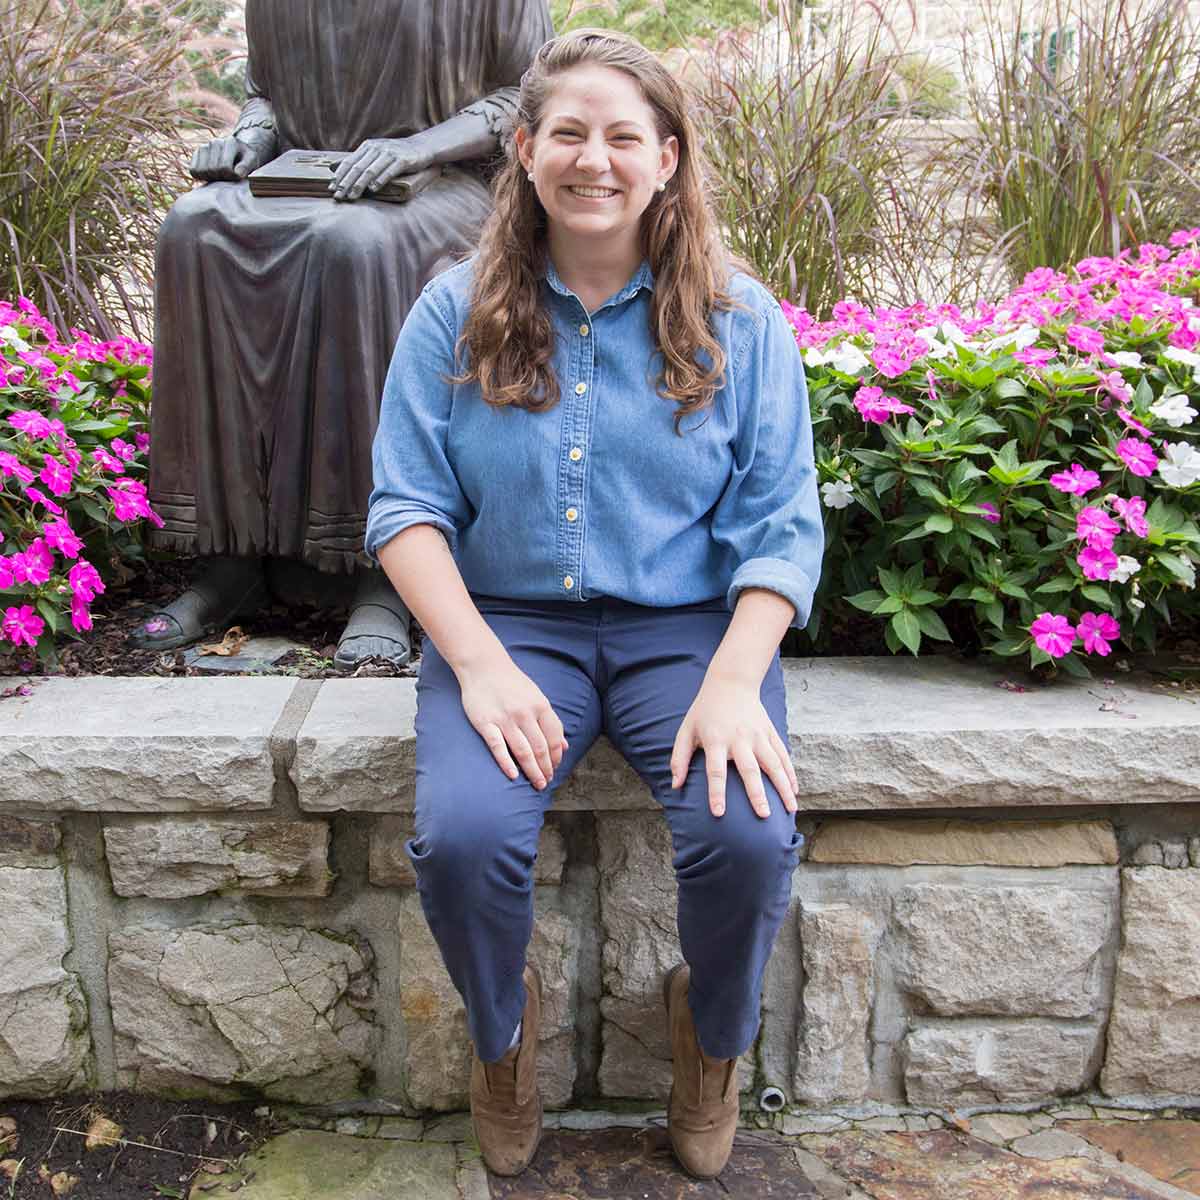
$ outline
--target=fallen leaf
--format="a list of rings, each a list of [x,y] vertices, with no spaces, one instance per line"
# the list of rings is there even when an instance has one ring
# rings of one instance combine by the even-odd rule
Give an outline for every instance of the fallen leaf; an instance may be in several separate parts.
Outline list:
[[[206,1124],[205,1133],[205,1142],[210,1144],[216,1139],[218,1131],[216,1123],[210,1119]]]
[[[249,636],[244,632],[240,626],[234,626],[227,631],[219,643],[202,644],[198,648],[199,655],[236,656],[249,640]]]
[[[200,1169],[207,1174],[219,1174],[224,1173],[227,1169],[227,1163],[217,1160],[203,1160],[200,1164]]]
[[[39,1167],[38,1172],[38,1178],[44,1182],[49,1182],[51,1175],[51,1173],[46,1163],[43,1162]]]
[[[10,1158],[0,1161],[0,1174],[10,1179],[15,1181],[20,1173],[22,1168],[22,1162],[18,1160]]]
[[[91,1121],[86,1132],[85,1149],[89,1151],[102,1147],[117,1145],[122,1137],[122,1127],[102,1115],[98,1115]]]
[[[68,1173],[63,1170],[50,1177],[49,1184],[55,1195],[60,1196],[69,1195],[80,1182],[80,1177]]]
[[[18,1127],[15,1118],[5,1116],[0,1118],[0,1151],[10,1150],[14,1151],[18,1148],[19,1138],[17,1131]]]

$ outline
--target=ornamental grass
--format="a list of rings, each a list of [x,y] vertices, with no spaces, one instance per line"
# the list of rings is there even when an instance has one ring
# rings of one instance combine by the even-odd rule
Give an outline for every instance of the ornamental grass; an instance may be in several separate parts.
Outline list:
[[[0,0],[0,296],[29,296],[60,331],[83,324],[109,339],[124,331],[148,336],[155,238],[168,204],[189,185],[183,170],[185,131],[208,125],[186,53],[197,33],[185,0],[142,6],[152,17],[118,2],[82,5],[76,0]]]

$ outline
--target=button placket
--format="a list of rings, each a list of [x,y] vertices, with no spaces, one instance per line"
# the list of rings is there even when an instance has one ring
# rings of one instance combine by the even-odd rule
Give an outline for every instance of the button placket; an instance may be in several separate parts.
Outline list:
[[[590,321],[577,322],[571,330],[567,385],[571,393],[564,422],[564,470],[559,474],[564,483],[558,521],[563,553],[559,586],[563,594],[581,595],[583,527],[582,514],[586,472],[585,449],[591,424],[591,402],[594,367],[594,328]]]

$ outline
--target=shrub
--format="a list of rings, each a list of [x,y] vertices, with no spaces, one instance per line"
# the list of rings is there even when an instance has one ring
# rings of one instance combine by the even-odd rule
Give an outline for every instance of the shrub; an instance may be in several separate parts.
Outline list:
[[[1111,642],[1153,650],[1158,632],[1181,614],[1196,615],[1195,574],[1200,555],[1200,449],[1195,420],[1200,390],[1200,236],[1200,228],[1173,233],[1169,247],[1152,244],[1082,261],[1069,273],[1038,268],[1004,301],[966,314],[951,305],[873,311],[852,302],[839,303],[826,323],[787,305],[808,370],[828,545],[810,636],[820,645],[829,613],[847,603],[884,621],[888,648],[916,654],[928,639],[1006,656],[1028,654],[1032,666],[1054,663],[1073,673],[1087,673],[1083,658],[1108,655]]]
[[[555,30],[560,33],[579,27],[613,28],[635,35],[649,50],[660,51],[686,44],[694,38],[708,37],[733,27],[758,23],[764,15],[774,15],[775,4],[768,3],[765,14],[761,0],[659,0],[649,3],[644,0],[551,0],[550,8]]]
[[[122,330],[146,331],[155,240],[162,213],[186,185],[181,128],[203,121],[195,103],[184,94],[194,84],[184,52],[194,31],[178,3],[154,5],[155,20],[134,20],[119,2],[83,11],[75,0],[0,0],[0,258],[0,295],[30,295],[60,331],[81,323],[112,339]]]
[[[21,299],[16,307],[0,301],[0,555],[0,649],[28,648],[52,665],[55,634],[75,637],[92,627],[90,604],[114,566],[142,558],[141,536],[145,521],[162,524],[147,502],[145,485],[151,348],[125,337],[100,342],[75,329],[65,342],[29,300]]]
[[[1200,33],[1188,20],[1185,0],[1056,0],[1034,15],[1019,3],[1014,14],[992,8],[981,53],[965,55],[966,109],[974,128],[947,145],[941,161],[947,212],[957,207],[953,196],[967,194],[976,200],[977,232],[984,247],[999,248],[1016,279],[1039,267],[1067,265],[1091,255],[1115,255],[1121,246],[1164,240],[1172,230],[1191,221],[1200,199]]]

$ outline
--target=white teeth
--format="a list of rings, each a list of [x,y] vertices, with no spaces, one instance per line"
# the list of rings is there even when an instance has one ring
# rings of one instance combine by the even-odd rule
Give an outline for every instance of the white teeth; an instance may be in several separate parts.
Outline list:
[[[603,198],[617,194],[615,190],[602,188],[573,186],[569,189],[575,194],[585,197],[590,197]]]

